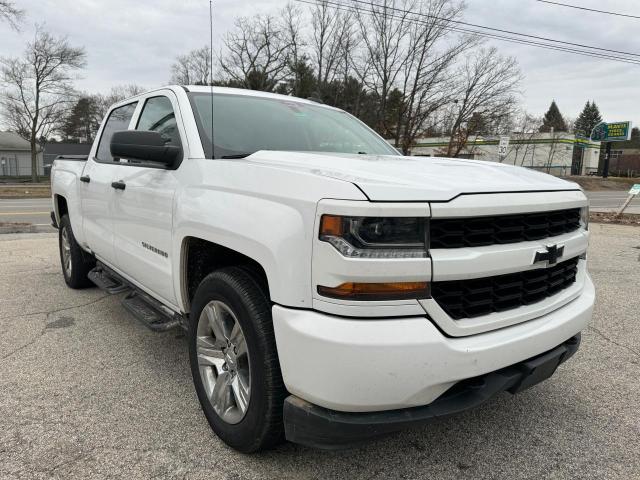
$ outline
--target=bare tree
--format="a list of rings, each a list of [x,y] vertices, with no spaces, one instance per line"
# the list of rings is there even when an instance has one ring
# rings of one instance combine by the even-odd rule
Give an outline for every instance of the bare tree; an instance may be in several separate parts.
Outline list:
[[[349,70],[345,65],[349,63],[348,51],[354,47],[353,16],[348,13],[337,9],[325,0],[321,0],[312,7],[311,19],[312,27],[312,39],[311,46],[313,63],[316,74],[318,93],[321,98],[326,85],[336,79],[342,69],[343,75]]]
[[[517,62],[513,57],[501,57],[495,48],[477,50],[468,57],[465,63],[460,69],[456,77],[458,88],[456,92],[458,107],[448,145],[446,155],[457,157],[466,146],[469,136],[474,133],[469,127],[469,122],[474,115],[480,115],[488,123],[495,126],[512,113],[517,104],[516,97],[517,89],[522,78]]]
[[[55,37],[37,27],[34,42],[29,43],[22,58],[2,59],[1,80],[6,90],[3,94],[0,105],[9,124],[14,130],[31,143],[32,181],[37,182],[37,149],[39,141],[46,138],[72,105],[75,98],[73,86],[73,72],[84,67],[86,55],[84,48],[72,47],[65,37]]]
[[[147,90],[147,89],[136,84],[124,84],[112,87],[108,93],[104,94],[96,94],[92,96],[92,98],[96,106],[95,113],[96,117],[96,121],[99,126],[106,115],[110,107],[114,104],[129,98],[140,94]]]
[[[390,95],[396,86],[406,65],[408,58],[406,51],[406,43],[411,31],[411,27],[414,22],[411,12],[415,9],[417,0],[385,0],[382,4],[372,1],[364,8],[356,7],[354,11],[357,17],[363,45],[363,57],[358,64],[366,66],[367,75],[361,74],[365,84],[376,96],[378,101],[377,124],[375,129],[387,136],[393,133],[388,116]]]
[[[242,87],[256,90],[271,91],[277,86],[279,82],[284,81],[288,73],[288,57],[290,45],[284,27],[271,15],[257,15],[249,18],[245,17],[237,19],[234,24],[234,29],[227,33],[224,42],[226,53],[219,58],[221,69],[231,83]]]
[[[471,38],[462,37],[445,44],[444,40],[451,36],[450,31],[451,22],[461,15],[465,4],[446,0],[431,0],[417,5],[421,20],[413,19],[409,32],[403,64],[401,90],[403,94],[403,100],[398,111],[395,145],[401,148],[404,154],[408,154],[416,139],[423,131],[426,125],[436,112],[452,102],[452,93],[454,89],[448,72],[462,53],[477,42]]]
[[[507,158],[513,154],[513,164],[523,166],[528,155],[532,154],[534,146],[533,141],[538,132],[539,126],[541,123],[541,119],[534,116],[523,110],[519,112],[515,122],[514,129],[510,135],[511,140],[507,154],[505,158]]]
[[[305,52],[306,42],[302,32],[302,12],[300,8],[292,3],[288,3],[281,12],[284,41],[288,47],[286,55],[287,61],[287,70],[291,78],[289,80],[291,88],[289,92],[295,95],[299,95],[301,90],[302,76],[302,63],[306,61],[306,56]]]
[[[205,46],[201,48],[193,50],[184,55],[179,55],[171,68],[172,74],[171,83],[183,85],[207,85],[210,83],[211,61],[211,50],[209,46]]]
[[[6,21],[15,31],[19,30],[21,24],[24,18],[24,10],[19,9],[15,6],[13,1],[5,0],[0,0],[0,20]]]
[[[551,169],[556,155],[558,152],[559,145],[559,141],[561,138],[561,132],[554,131],[556,130],[552,126],[549,133],[550,137],[550,141],[549,148],[546,161],[545,162],[544,168],[546,171],[546,173],[551,173]]]

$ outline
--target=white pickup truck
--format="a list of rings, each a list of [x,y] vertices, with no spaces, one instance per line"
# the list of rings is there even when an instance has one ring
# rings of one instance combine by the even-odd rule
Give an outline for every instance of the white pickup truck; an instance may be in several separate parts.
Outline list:
[[[337,448],[471,408],[506,390],[514,394],[547,378],[578,349],[580,334],[591,318],[595,290],[587,271],[588,201],[577,185],[531,170],[495,163],[461,159],[404,157],[364,124],[346,112],[307,100],[259,92],[221,88],[172,86],[145,93],[114,105],[105,118],[88,158],[57,158],[52,169],[53,221],[58,228],[63,277],[72,289],[95,284],[112,293],[122,292],[125,307],[154,331],[183,326],[188,332],[189,356],[196,392],[207,420],[222,441],[243,452],[253,452],[285,440],[323,448]]]

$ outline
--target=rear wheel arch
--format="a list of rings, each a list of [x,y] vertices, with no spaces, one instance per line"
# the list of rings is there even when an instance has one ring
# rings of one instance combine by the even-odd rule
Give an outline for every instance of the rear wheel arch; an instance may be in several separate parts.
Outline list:
[[[189,235],[182,240],[181,251],[180,280],[183,303],[186,312],[190,312],[192,302],[198,287],[204,278],[211,273],[222,268],[235,266],[241,268],[250,274],[258,283],[263,290],[267,298],[271,299],[268,279],[265,269],[258,261],[240,252],[214,242]]]
[[[65,197],[57,193],[54,197],[54,205],[56,217],[56,220],[59,226],[61,220],[64,215],[69,215],[68,205]]]

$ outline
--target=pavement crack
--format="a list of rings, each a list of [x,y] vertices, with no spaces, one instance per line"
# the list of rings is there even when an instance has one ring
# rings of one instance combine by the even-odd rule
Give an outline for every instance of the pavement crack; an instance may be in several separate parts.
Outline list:
[[[35,337],[28,342],[0,357],[0,360],[4,360],[27,348],[37,342],[48,330],[48,326],[46,322],[53,314],[60,312],[88,306],[95,304],[104,299],[112,295],[107,294],[89,302],[79,305],[57,309],[51,311],[35,312],[23,315],[24,316],[31,316],[41,314],[46,314],[45,323],[45,325]],[[10,317],[0,317],[1,320]]]
[[[99,298],[83,304],[66,307],[50,311],[40,311],[28,313],[20,315],[11,315],[0,317],[0,320],[11,318],[18,316],[22,316],[45,315],[49,316],[56,313],[83,307],[92,305],[102,300],[111,296],[109,293],[105,295],[100,297]]]
[[[0,360],[4,360],[10,357],[28,347],[32,345],[43,336],[46,331],[46,325],[33,339],[8,353],[1,357]]]
[[[629,346],[618,342],[607,336],[603,332],[596,328],[590,325],[586,328],[594,332],[602,338],[607,341],[626,350],[631,353],[635,356],[640,358],[640,352]]]
[[[50,469],[44,470],[44,473],[51,474],[56,470],[60,468],[74,464],[80,461],[91,457],[95,449],[91,448],[87,453],[83,452],[71,458],[53,466]]]

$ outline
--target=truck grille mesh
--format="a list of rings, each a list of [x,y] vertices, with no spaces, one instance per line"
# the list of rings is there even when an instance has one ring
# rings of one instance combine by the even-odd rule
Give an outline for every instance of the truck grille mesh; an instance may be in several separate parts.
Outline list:
[[[578,257],[557,264],[553,267],[478,279],[437,282],[432,283],[432,296],[435,300],[448,315],[455,320],[466,318],[472,318],[496,312],[500,312],[536,303],[561,291],[568,287],[576,281]]]
[[[542,239],[572,232],[580,227],[580,208],[545,212],[484,217],[457,218],[445,219],[432,219],[430,223],[430,248],[453,248],[487,246],[497,244],[507,244]]]

